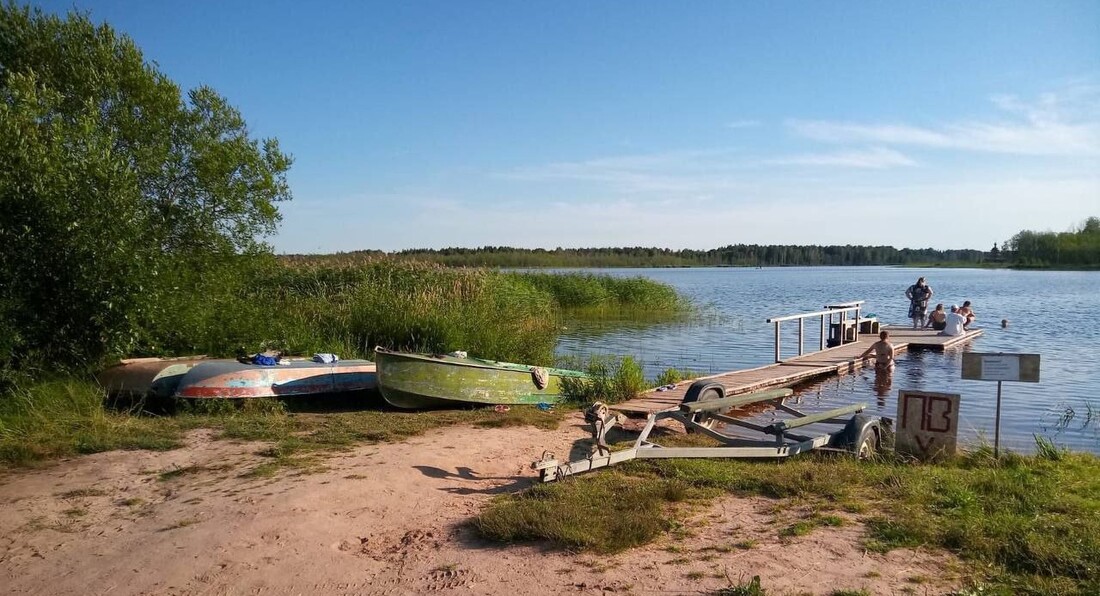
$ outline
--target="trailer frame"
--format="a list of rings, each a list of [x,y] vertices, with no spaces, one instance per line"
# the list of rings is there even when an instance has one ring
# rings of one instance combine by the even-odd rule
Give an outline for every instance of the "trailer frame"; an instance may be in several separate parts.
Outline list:
[[[814,450],[827,449],[847,451],[863,459],[879,450],[892,426],[892,419],[861,414],[866,404],[853,404],[809,415],[783,402],[794,393],[791,389],[779,389],[727,397],[721,384],[701,379],[694,383],[678,406],[649,414],[644,427],[632,447],[612,452],[606,438],[611,430],[625,422],[625,415],[598,401],[586,411],[585,418],[591,425],[593,452],[588,458],[560,463],[552,453],[545,452],[540,460],[532,464],[544,483],[635,459],[710,458],[783,458]],[[698,432],[719,441],[722,445],[714,447],[663,447],[650,439],[650,434],[661,420],[673,420],[682,424],[688,432]],[[749,405],[770,403],[777,410],[792,416],[769,424],[760,424],[724,414],[728,410]],[[718,422],[764,435],[771,435],[771,439],[755,439],[731,435],[714,429]],[[808,434],[793,431],[812,424],[840,425],[838,430]]]

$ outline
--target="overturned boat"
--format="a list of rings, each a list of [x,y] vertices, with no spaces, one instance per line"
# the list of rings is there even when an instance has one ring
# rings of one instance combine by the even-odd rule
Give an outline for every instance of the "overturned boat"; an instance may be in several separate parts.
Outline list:
[[[375,361],[378,368],[378,387],[385,401],[396,408],[409,409],[441,408],[468,405],[506,405],[554,403],[561,399],[562,378],[587,379],[588,375],[578,371],[533,366],[452,355],[429,355],[397,352],[378,347],[375,351]]]
[[[174,397],[189,399],[217,399],[272,398],[343,393],[372,390],[378,388],[375,364],[366,360],[342,360],[330,363],[291,359],[275,365],[263,365],[244,363],[234,360],[211,360],[198,363],[184,374],[174,393]]]
[[[208,360],[203,355],[173,358],[142,358],[122,359],[119,363],[104,370],[96,376],[97,381],[110,396],[137,399],[148,397],[163,398],[171,397],[176,391],[181,380],[193,367]]]

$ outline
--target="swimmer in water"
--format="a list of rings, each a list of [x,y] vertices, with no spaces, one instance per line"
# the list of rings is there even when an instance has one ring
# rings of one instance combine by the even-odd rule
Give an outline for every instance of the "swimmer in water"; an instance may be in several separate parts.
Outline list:
[[[888,340],[889,335],[888,331],[881,331],[879,335],[880,339],[869,347],[860,357],[861,360],[869,358],[874,355],[876,372],[891,372],[894,368],[894,359],[895,347]]]

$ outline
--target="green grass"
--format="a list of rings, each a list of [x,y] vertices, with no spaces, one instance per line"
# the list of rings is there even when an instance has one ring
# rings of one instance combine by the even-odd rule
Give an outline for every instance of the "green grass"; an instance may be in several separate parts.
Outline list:
[[[796,537],[808,535],[816,528],[821,527],[838,527],[846,524],[843,518],[835,515],[821,515],[816,512],[811,515],[783,529],[779,533],[779,537]]]
[[[866,525],[866,547],[879,553],[900,547],[935,547],[947,549],[971,564],[990,594],[1092,594],[1100,591],[1100,458],[1091,455],[1060,452],[1056,457],[1008,455],[996,461],[985,448],[940,464],[922,464],[890,459],[868,462],[815,453],[779,463],[720,460],[636,461],[559,484],[543,485],[523,494],[499,497],[478,516],[477,525],[485,536],[502,541],[543,539],[565,547],[612,552],[650,542],[684,520],[688,513],[682,501],[702,501],[719,494],[754,495],[777,499],[778,512],[790,506],[808,506],[818,512],[783,531],[792,538],[821,526],[845,523],[831,511],[863,510],[855,517]]]
[[[742,578],[737,583],[731,582],[730,586],[719,590],[715,592],[715,596],[766,596],[767,592],[761,585],[761,580],[759,576],[753,576],[750,580],[746,581]]]
[[[547,413],[532,407],[515,407],[501,414],[489,408],[419,412],[382,411],[378,396],[367,395],[332,404],[335,410],[324,412],[296,412],[281,401],[267,400],[203,402],[172,415],[150,415],[135,411],[117,411],[103,406],[104,395],[96,385],[71,379],[35,383],[0,398],[0,466],[25,466],[58,457],[120,449],[170,450],[182,444],[184,432],[197,428],[214,428],[225,438],[271,442],[271,447],[262,453],[271,459],[255,474],[262,476],[283,468],[307,469],[316,464],[307,459],[322,453],[347,449],[359,444],[395,441],[420,434],[430,429],[463,424],[485,427],[531,426],[549,429],[556,428],[567,408],[563,406]],[[162,482],[203,470],[187,467],[164,471],[158,476]],[[71,497],[93,495],[92,489],[72,492]]]
[[[647,543],[673,528],[676,519],[666,511],[669,504],[701,497],[705,491],[680,483],[651,482],[637,476],[611,471],[586,478],[581,481],[538,485],[522,493],[500,498],[473,522],[480,533],[494,540],[505,542],[547,539],[563,547],[589,549],[597,552],[610,553]]]
[[[623,358],[605,357],[592,357],[586,363],[566,362],[562,366],[583,370],[588,374],[588,378],[563,378],[561,387],[564,400],[569,403],[586,406],[598,401],[606,403],[617,403],[632,398],[649,387],[640,364],[633,358],[628,356]]]
[[[188,418],[154,418],[110,411],[103,406],[104,395],[95,385],[69,378],[32,384],[11,389],[0,397],[0,464],[28,464],[49,458],[119,449],[168,450],[179,446],[181,432],[195,422]]]

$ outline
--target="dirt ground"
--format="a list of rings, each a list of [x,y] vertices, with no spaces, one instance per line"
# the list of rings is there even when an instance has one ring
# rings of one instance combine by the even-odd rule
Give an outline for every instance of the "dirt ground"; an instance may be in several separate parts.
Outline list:
[[[167,452],[110,452],[66,460],[44,469],[14,472],[0,477],[0,594],[350,594],[418,594],[430,592],[462,594],[705,594],[758,574],[769,594],[827,594],[840,589],[865,589],[874,594],[942,594],[958,581],[958,564],[943,553],[899,550],[884,556],[861,550],[859,524],[820,528],[804,538],[779,539],[775,500],[724,498],[694,514],[693,536],[661,539],[654,544],[614,556],[566,553],[534,545],[499,546],[480,539],[467,523],[493,495],[520,490],[536,480],[529,466],[547,448],[563,457],[586,434],[576,414],[557,430],[445,428],[399,443],[366,446],[325,459],[323,472],[284,470],[269,478],[246,475],[266,459],[257,454],[265,445],[214,440],[210,431],[191,432],[185,448]],[[752,549],[730,548],[734,543],[755,540]]]

